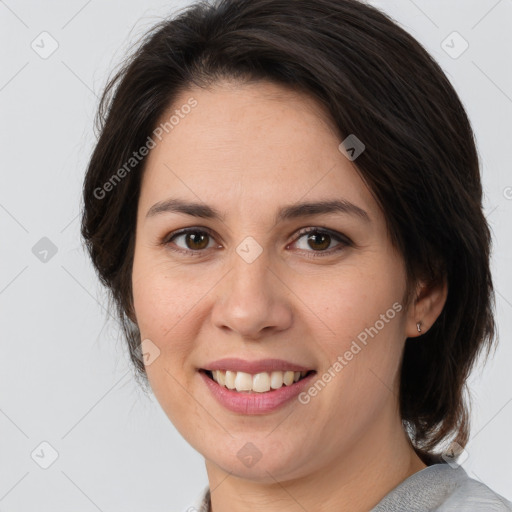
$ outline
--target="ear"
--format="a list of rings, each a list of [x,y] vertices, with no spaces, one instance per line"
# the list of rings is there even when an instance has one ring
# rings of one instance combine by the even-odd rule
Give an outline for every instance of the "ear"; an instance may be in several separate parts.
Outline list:
[[[406,332],[406,337],[416,337],[420,336],[429,330],[443,310],[446,301],[448,290],[447,281],[445,277],[434,282],[420,281],[418,284],[415,297],[409,308],[407,315]],[[418,332],[418,322],[420,325],[421,332]]]

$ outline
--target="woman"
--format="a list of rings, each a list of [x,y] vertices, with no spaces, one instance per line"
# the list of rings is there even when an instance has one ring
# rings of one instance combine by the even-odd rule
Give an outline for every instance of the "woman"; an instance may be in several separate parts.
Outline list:
[[[462,392],[477,355],[494,344],[493,287],[489,265],[490,233],[482,210],[479,165],[472,130],[460,100],[444,74],[420,44],[377,9],[354,0],[223,0],[192,6],[154,28],[105,91],[99,111],[101,132],[85,178],[82,232],[97,272],[115,300],[135,367],[150,386],[166,414],[187,441],[204,456],[209,483],[193,508],[212,511],[287,510],[329,511],[512,510],[512,504],[480,482],[469,478],[457,461],[469,439],[469,411]]]

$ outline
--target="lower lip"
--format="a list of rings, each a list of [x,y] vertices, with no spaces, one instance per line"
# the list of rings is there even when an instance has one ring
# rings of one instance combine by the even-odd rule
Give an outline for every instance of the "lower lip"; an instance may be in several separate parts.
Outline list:
[[[304,388],[307,387],[311,379],[317,372],[314,372],[289,386],[284,385],[277,389],[262,393],[254,392],[239,392],[227,389],[206,375],[205,371],[200,371],[199,374],[217,401],[227,409],[233,412],[252,415],[268,413],[274,411],[283,406],[301,393]]]

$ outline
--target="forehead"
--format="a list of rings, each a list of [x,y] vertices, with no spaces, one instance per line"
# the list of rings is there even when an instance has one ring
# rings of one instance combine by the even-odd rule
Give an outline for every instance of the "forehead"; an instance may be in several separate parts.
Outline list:
[[[326,109],[310,96],[267,82],[244,84],[224,82],[207,89],[195,87],[182,91],[162,117],[158,125],[163,128],[172,115],[174,123],[169,123],[147,158],[141,194],[141,202],[162,200],[167,195],[179,195],[214,203],[225,210],[225,202],[259,196],[261,209],[268,202],[282,201],[284,194],[288,203],[302,199],[324,198],[327,192],[331,197],[337,193],[368,210],[375,210],[373,199],[352,163],[339,151],[340,137]],[[220,192],[224,201],[218,201]],[[193,108],[184,107],[195,103]]]

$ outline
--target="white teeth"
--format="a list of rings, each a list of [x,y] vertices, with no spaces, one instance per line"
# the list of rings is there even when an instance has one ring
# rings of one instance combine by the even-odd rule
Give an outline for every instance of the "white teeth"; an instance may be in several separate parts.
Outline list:
[[[267,392],[273,389],[278,389],[284,385],[289,386],[296,382],[307,374],[307,371],[298,372],[290,371],[281,371],[263,372],[253,375],[246,372],[241,372],[217,370],[211,372],[214,380],[222,386],[238,392],[245,392],[249,391],[261,393]]]
[[[225,386],[229,389],[235,389],[235,384],[236,372],[229,371],[225,371]]]
[[[252,387],[252,375],[244,372],[237,372],[236,374],[235,383],[235,387],[237,391],[250,391]]]
[[[253,376],[252,381],[252,390],[258,392],[266,392],[270,390],[270,377],[267,372],[263,372],[257,374]]]
[[[279,371],[273,371],[271,375],[271,388],[273,389],[277,389],[283,386],[283,372]]]
[[[284,372],[283,380],[285,385],[287,385],[287,386],[292,384],[294,380],[294,372],[292,371],[288,371]]]

